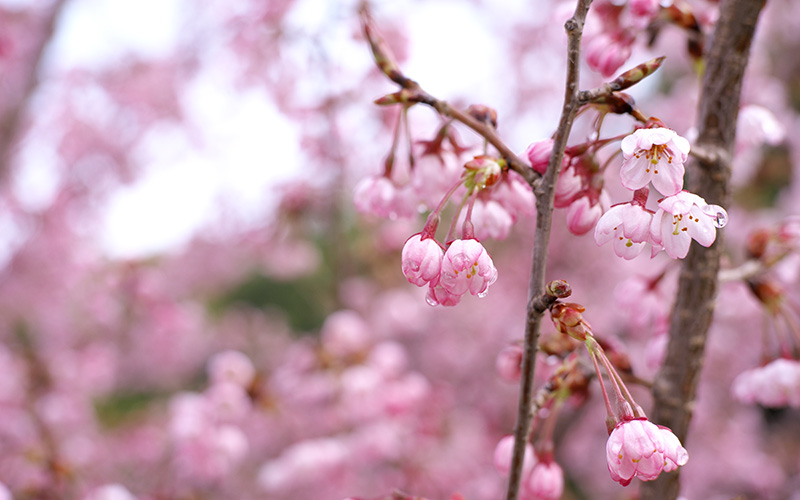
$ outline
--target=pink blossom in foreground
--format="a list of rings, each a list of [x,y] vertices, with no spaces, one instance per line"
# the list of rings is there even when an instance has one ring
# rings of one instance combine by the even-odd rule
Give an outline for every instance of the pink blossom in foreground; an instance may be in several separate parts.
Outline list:
[[[553,460],[541,461],[534,466],[530,474],[525,480],[525,491],[531,500],[558,500],[563,493],[564,487],[564,476],[562,468]]]
[[[594,235],[595,242],[600,246],[612,241],[614,250],[617,256],[630,260],[639,255],[650,237],[650,230],[653,214],[640,205],[632,203],[624,203],[612,207],[604,214],[600,218],[595,228]]]
[[[451,243],[444,255],[440,279],[440,283],[445,290],[451,294],[461,296],[468,292],[481,297],[487,293],[488,288],[497,278],[498,273],[489,254],[477,239],[466,239],[464,240],[456,240]]]
[[[795,408],[800,407],[800,361],[789,359],[781,358],[773,361],[764,366],[745,371],[738,375],[734,380],[732,387],[733,396],[738,400],[744,403],[756,403],[766,407],[778,408],[790,406]]]
[[[716,227],[723,227],[727,220],[727,215],[722,207],[707,204],[704,199],[692,193],[682,191],[659,202],[659,208],[653,218],[650,229],[651,237],[656,247],[661,246],[672,259],[681,259],[686,256],[692,239],[696,240],[701,246],[708,247],[716,240]]]
[[[422,239],[422,233],[418,233],[407,240],[402,251],[402,270],[404,275],[409,282],[418,286],[424,286],[430,283],[434,285],[438,282],[442,264],[442,260],[444,253],[438,242],[433,238],[428,238]]]
[[[690,146],[688,141],[670,129],[664,128],[654,128],[650,129],[640,129],[622,139],[621,148],[624,159],[620,173],[622,185],[631,190],[636,190],[645,187],[651,182],[658,191],[667,196],[677,194],[683,186],[684,164],[688,157]]]
[[[647,481],[655,479],[663,471],[670,471],[685,464],[688,460],[688,454],[677,438],[668,428],[656,425],[643,418],[620,421],[610,434],[606,447],[608,469],[612,479],[624,486],[628,485],[634,477]]]

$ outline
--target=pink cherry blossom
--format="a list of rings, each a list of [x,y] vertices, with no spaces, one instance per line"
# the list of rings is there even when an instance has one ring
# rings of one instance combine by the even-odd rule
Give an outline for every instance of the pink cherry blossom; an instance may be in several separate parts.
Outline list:
[[[554,460],[544,461],[544,460],[537,463],[533,468],[530,474],[525,481],[525,486],[526,492],[532,500],[558,500],[563,493],[564,487],[564,474],[562,469]]]
[[[359,212],[392,219],[400,217],[410,217],[416,214],[416,207],[415,196],[408,187],[399,187],[389,178],[382,175],[365,178],[356,185],[354,192],[354,203]]]
[[[672,259],[682,259],[687,255],[692,238],[703,246],[708,247],[716,240],[716,227],[722,227],[727,219],[727,215],[722,207],[707,204],[704,199],[692,193],[681,191],[675,195],[667,197],[659,203],[659,207],[652,220],[650,228],[651,238],[657,247],[662,247]]]
[[[514,343],[504,348],[498,353],[495,364],[496,371],[501,378],[509,382],[515,383],[519,381],[521,376],[521,364],[523,356],[523,347],[518,343]]]
[[[658,191],[667,196],[677,194],[683,186],[683,178],[685,171],[683,163],[687,160],[690,147],[689,142],[672,130],[665,128],[654,128],[650,129],[640,129],[622,139],[621,146],[624,160],[620,173],[622,185],[631,190],[641,189],[651,182]]]
[[[481,200],[476,200],[473,206],[472,215],[472,220],[476,237],[479,239],[485,239],[489,238],[501,240],[507,238],[514,221],[510,213],[498,202],[490,199],[485,201]]]
[[[474,295],[481,296],[485,295],[489,287],[497,278],[498,273],[491,258],[479,241],[475,239],[466,239],[464,240],[456,240],[451,243],[444,255],[441,272],[440,283],[445,290],[451,294],[461,296],[468,292]]]
[[[461,301],[461,295],[451,293],[440,284],[442,283],[437,283],[436,285],[432,284],[429,287],[426,296],[426,301],[429,305],[434,306],[440,305],[445,306],[455,306]]]
[[[607,206],[607,196],[603,190],[600,200],[593,202],[589,196],[581,196],[571,203],[567,209],[567,226],[570,232],[577,235],[585,234],[593,228],[603,214],[603,205]]]
[[[494,464],[495,468],[500,475],[504,477],[508,477],[513,453],[514,439],[514,435],[506,435],[498,443],[495,449],[494,456]],[[533,447],[528,443],[525,449],[523,462],[522,475],[524,477],[528,475],[537,463],[537,459],[534,453]]]
[[[634,477],[647,481],[655,479],[663,471],[669,471],[685,464],[688,460],[688,454],[679,441],[669,429],[654,424],[643,418],[623,420],[618,423],[611,433],[607,442],[606,449],[608,468],[612,479],[624,486],[628,485]]]
[[[631,38],[621,33],[610,34],[605,32],[601,32],[593,35],[587,35],[585,44],[586,58],[589,65],[592,69],[600,72],[603,76],[607,77],[611,76],[627,61],[631,54],[631,46],[634,40]]]
[[[433,238],[422,238],[422,233],[418,233],[409,238],[404,245],[402,252],[402,270],[404,275],[409,282],[418,286],[424,286],[430,283],[434,285],[438,282],[441,269],[444,252],[438,242]]]
[[[791,359],[779,358],[762,367],[755,368],[741,373],[735,378],[732,387],[733,396],[738,400],[744,403],[756,403],[766,407],[778,408],[783,407],[800,407],[800,361]]]
[[[640,205],[632,203],[624,203],[612,207],[604,214],[600,218],[595,228],[594,239],[598,245],[603,245],[613,240],[614,251],[618,256],[629,260],[634,258],[640,254],[650,236],[650,230],[653,214]]]

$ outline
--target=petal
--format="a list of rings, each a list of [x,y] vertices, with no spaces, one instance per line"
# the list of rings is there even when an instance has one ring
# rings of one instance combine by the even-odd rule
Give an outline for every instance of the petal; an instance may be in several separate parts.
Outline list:
[[[716,230],[711,218],[705,214],[697,206],[693,206],[689,213],[690,220],[687,223],[689,235],[704,247],[709,247],[715,241],[716,235]]]
[[[637,243],[625,238],[621,239],[617,238],[614,241],[614,250],[617,256],[621,257],[627,260],[631,260],[639,255],[644,248],[645,244],[642,242]]]
[[[660,193],[666,196],[674,195],[680,192],[683,186],[683,181],[685,169],[682,163],[676,164],[668,164],[662,161],[655,167],[658,173],[654,175],[652,179],[653,185]]]
[[[623,186],[630,190],[635,190],[640,189],[649,183],[653,176],[653,172],[650,168],[651,162],[647,159],[643,157],[640,158],[632,157],[624,161],[620,173],[621,182]]]

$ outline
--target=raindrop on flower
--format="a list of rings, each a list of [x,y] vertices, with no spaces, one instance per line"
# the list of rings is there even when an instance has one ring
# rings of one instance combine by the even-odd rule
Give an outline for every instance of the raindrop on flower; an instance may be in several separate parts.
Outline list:
[[[703,212],[708,216],[712,217],[715,227],[719,228],[723,228],[727,224],[728,220],[727,212],[721,206],[715,205],[708,205],[703,208]]]

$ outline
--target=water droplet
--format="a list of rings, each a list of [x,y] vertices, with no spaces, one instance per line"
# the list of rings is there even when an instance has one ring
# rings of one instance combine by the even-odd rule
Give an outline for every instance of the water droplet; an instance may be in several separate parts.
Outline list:
[[[434,307],[439,305],[439,302],[434,298],[429,295],[426,297],[426,301],[429,305]]]
[[[708,205],[703,208],[703,212],[708,216],[712,217],[714,226],[718,228],[724,228],[728,221],[728,216],[726,210],[720,206],[716,205]]]
[[[488,294],[488,287],[487,289],[483,291],[478,293],[477,296],[479,298],[483,298],[487,296]]]

